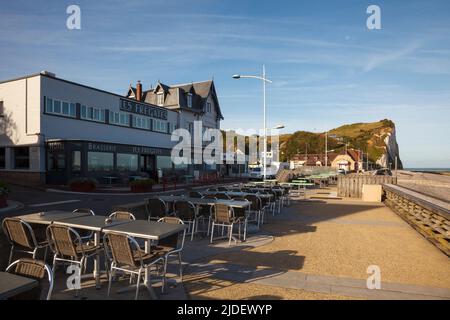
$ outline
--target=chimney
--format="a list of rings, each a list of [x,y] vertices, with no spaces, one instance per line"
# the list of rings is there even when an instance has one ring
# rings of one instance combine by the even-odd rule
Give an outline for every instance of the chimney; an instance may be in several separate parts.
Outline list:
[[[136,90],[136,99],[137,101],[141,101],[142,97],[142,85],[140,81],[140,80],[137,81]]]

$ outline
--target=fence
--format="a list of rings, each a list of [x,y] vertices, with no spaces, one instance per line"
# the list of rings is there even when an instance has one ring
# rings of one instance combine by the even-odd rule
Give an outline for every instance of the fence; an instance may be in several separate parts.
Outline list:
[[[386,199],[385,204],[389,207],[427,239],[441,250],[448,256],[450,256],[450,204],[430,197],[408,189],[392,185],[384,185],[383,188],[386,193]]]
[[[396,177],[390,176],[380,176],[357,174],[351,174],[343,176],[345,175],[338,176],[338,180],[337,184],[338,188],[338,196],[342,197],[357,198],[362,198],[362,189],[364,184],[369,185],[395,184],[396,184]]]

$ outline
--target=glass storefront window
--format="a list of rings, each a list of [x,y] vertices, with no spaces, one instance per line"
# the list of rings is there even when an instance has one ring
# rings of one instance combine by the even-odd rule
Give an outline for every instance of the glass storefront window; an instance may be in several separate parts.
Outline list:
[[[81,151],[73,151],[72,154],[72,171],[81,171]]]
[[[88,152],[88,171],[113,171],[114,167],[114,154],[112,153],[100,152]]]
[[[48,170],[51,171],[61,171],[65,169],[66,167],[66,163],[65,154],[61,153],[48,153]]]
[[[157,159],[157,168],[160,169],[172,169],[172,161],[170,156],[158,156]]]
[[[125,154],[117,153],[117,170],[122,171],[137,171],[138,169],[138,155],[136,154]]]

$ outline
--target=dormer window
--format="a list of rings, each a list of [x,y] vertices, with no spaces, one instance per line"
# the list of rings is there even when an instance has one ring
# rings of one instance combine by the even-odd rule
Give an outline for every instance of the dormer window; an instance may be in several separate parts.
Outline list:
[[[209,114],[211,111],[211,103],[209,102],[207,102],[206,109],[206,110]]]
[[[162,106],[163,106],[164,102],[164,93],[162,92],[160,93],[158,93],[157,96],[157,105]]]
[[[192,108],[192,95],[193,94],[189,93],[187,95],[187,104],[188,108]]]

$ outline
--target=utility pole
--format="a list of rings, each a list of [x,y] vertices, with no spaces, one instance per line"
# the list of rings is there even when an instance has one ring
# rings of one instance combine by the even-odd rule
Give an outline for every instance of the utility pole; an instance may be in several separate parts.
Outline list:
[[[326,131],[325,134],[325,167],[327,167],[327,150],[328,148],[327,143],[327,139],[328,131]]]

